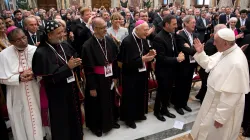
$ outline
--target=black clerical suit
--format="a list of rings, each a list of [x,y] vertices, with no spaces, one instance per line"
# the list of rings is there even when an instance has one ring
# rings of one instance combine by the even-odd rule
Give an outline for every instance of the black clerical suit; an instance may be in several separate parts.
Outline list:
[[[192,80],[195,68],[196,68],[197,64],[195,63],[190,63],[190,56],[192,59],[192,57],[195,53],[196,52],[194,48],[191,44],[188,36],[185,32],[184,30],[180,32],[176,38],[177,45],[179,48],[178,50],[183,52],[185,56],[185,60],[180,63],[178,69],[177,79],[175,85],[175,92],[177,93],[172,94],[172,96],[171,100],[176,109],[186,107],[188,101],[191,88]],[[184,43],[186,43],[191,47],[189,48],[184,46]],[[193,39],[196,38],[197,38],[197,36],[194,32],[193,34]]]
[[[105,37],[105,40],[99,40],[93,36],[84,43],[82,50],[82,56],[81,56],[85,73],[86,79],[85,102],[86,122],[86,126],[93,132],[98,136],[98,133],[102,133],[102,132],[106,133],[112,129],[115,122],[113,111],[114,105],[114,93],[111,89],[112,79],[117,79],[117,69],[118,67],[116,59],[117,55],[117,48],[113,40],[109,37]],[[107,66],[107,64],[112,64],[113,75],[105,78],[104,66]],[[90,90],[96,90],[98,96],[94,97],[90,95]],[[106,48],[105,45],[105,41],[106,39]]]
[[[200,67],[199,74],[200,77],[202,82],[201,88],[196,96],[196,98],[200,100],[201,104],[206,94],[207,88],[207,80],[209,73],[205,72],[205,68],[204,70],[202,67]],[[216,46],[213,45],[214,41],[214,38],[213,37],[209,39],[206,43],[204,47],[204,50],[207,55],[210,56],[216,53],[217,51],[217,50]]]
[[[156,51],[157,52],[155,73],[158,84],[158,87],[155,101],[154,110],[155,115],[160,114],[158,113],[164,114],[168,113],[167,105],[168,107],[171,95],[173,90],[173,86],[176,79],[177,70],[177,66],[179,63],[177,60],[178,54],[179,52],[176,46],[176,44],[175,35],[164,30],[163,30],[158,33],[154,39],[153,43],[153,47]]]
[[[246,137],[250,137],[250,92],[247,94],[245,94],[245,104],[244,113],[242,125],[243,129],[243,133],[242,135]],[[248,47],[244,52],[248,61],[248,65],[250,66],[250,48],[248,45]],[[250,44],[250,34],[249,34],[247,35],[246,35],[242,42],[242,45],[246,44]],[[249,72],[250,74],[250,71]]]
[[[37,48],[34,54],[32,62],[32,69],[35,76],[42,76],[44,83],[46,94],[48,99],[49,111],[52,139],[55,140],[82,140],[83,135],[82,122],[82,118],[80,109],[79,96],[79,91],[77,85],[75,81],[67,82],[69,77],[73,76],[72,70],[68,67],[67,63],[72,56],[76,59],[77,55],[75,51],[68,43],[64,42],[60,44],[49,44],[42,42]],[[65,63],[65,61],[65,54],[67,59]],[[78,68],[76,68],[73,71],[74,71]]]
[[[143,71],[139,72],[139,68],[143,68],[142,56],[147,54],[149,51],[149,47],[148,43],[146,39],[140,39],[135,36],[135,38],[132,33],[126,37],[123,41],[120,47],[120,51],[118,57],[118,61],[122,62],[122,85],[123,93],[122,91],[121,113],[121,120],[125,121],[128,124],[137,120],[145,120],[144,116],[148,109],[147,107],[148,101],[147,99],[148,95],[148,91],[147,87],[148,81],[148,75],[147,71]]]

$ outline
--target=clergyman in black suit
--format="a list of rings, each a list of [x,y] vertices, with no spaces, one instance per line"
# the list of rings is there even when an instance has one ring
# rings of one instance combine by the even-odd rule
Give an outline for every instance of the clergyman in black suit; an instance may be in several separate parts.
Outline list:
[[[174,106],[174,107],[178,114],[184,115],[184,113],[183,109],[189,112],[192,112],[191,108],[187,106],[187,103],[189,98],[194,71],[197,65],[197,64],[194,59],[193,56],[196,52],[193,46],[193,40],[199,36],[195,33],[195,28],[196,24],[195,17],[191,15],[188,15],[183,18],[184,27],[183,31],[180,31],[176,39],[177,45],[179,48],[177,49],[185,54],[185,60],[181,63],[179,64],[177,78],[175,85],[175,92],[176,93],[172,94],[171,101]]]
[[[202,84],[201,87],[201,88],[198,93],[195,97],[200,100],[201,104],[202,103],[204,98],[206,94],[207,88],[207,80],[209,73],[208,73],[201,67],[199,71],[199,75],[201,79]],[[216,53],[217,52],[217,48],[216,47],[214,44],[214,37],[213,37],[209,39],[206,43],[204,47],[204,50],[207,55],[210,56]],[[214,28],[214,34],[215,34],[221,29],[226,28],[228,27],[223,24],[217,24]]]
[[[202,11],[201,14],[201,18],[199,18],[196,22],[196,27],[198,34],[199,32],[199,37],[198,37],[201,42],[205,42],[210,38],[211,26],[211,22],[207,19],[206,18],[206,11]]]
[[[179,52],[176,45],[175,34],[174,35],[175,29],[176,27],[177,29],[177,21],[175,16],[171,15],[166,15],[168,16],[164,17],[163,22],[162,22],[164,26],[162,30],[156,35],[153,41],[153,47],[156,51],[157,52],[156,61],[156,66],[155,73],[158,84],[158,87],[155,101],[154,110],[154,114],[158,120],[163,121],[165,121],[165,118],[161,115],[164,115],[170,118],[175,118],[176,116],[168,111],[167,107],[169,106],[169,103],[171,95],[173,90],[173,86],[176,79],[176,77],[177,65],[185,59],[184,54]]]

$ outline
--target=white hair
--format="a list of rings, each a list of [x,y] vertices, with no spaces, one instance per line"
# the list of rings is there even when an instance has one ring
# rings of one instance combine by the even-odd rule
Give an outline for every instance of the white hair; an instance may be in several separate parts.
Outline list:
[[[235,17],[231,17],[229,20],[229,22],[235,21],[236,22],[239,20]]]

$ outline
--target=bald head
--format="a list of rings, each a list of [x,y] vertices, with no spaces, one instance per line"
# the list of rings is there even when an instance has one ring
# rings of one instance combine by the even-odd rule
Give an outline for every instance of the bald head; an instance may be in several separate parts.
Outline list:
[[[106,36],[107,30],[107,24],[104,20],[103,18],[98,17],[96,18],[92,21],[92,28],[94,29],[94,33],[97,38],[104,38],[105,34]]]
[[[214,28],[214,34],[215,34],[221,29],[226,28],[228,27],[224,24],[217,24]]]
[[[148,35],[149,27],[147,22],[145,22],[139,25],[135,28],[135,32],[139,38],[146,39],[146,38]]]

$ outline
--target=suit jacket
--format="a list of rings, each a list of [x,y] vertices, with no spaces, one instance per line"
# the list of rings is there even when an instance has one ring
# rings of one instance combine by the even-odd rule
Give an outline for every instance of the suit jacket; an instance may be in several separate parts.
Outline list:
[[[222,14],[224,15],[220,15],[219,19],[219,23],[222,24],[226,24],[227,22],[227,21],[226,17],[227,19],[226,14]],[[232,17],[236,17],[236,15],[232,14],[230,14],[230,18],[229,19]]]
[[[23,20],[21,21],[22,25],[22,26],[19,25],[17,20],[15,18],[14,22],[16,27],[23,29],[24,27],[24,21]]]
[[[241,26],[241,21],[240,20],[242,19],[238,18],[238,20],[236,24],[236,28],[240,28]],[[246,26],[246,23],[248,19],[249,18],[246,18],[245,23]]]
[[[189,55],[193,56],[196,52],[194,48],[191,44],[188,38],[188,37],[184,31],[181,31],[176,37],[177,47],[178,45],[178,50],[183,52],[185,55],[185,60],[181,63],[189,64],[190,62]],[[198,38],[198,35],[195,33],[193,33],[193,39]],[[185,47],[184,44],[186,43],[191,47],[189,48]]]
[[[214,54],[218,51],[216,47],[217,46],[214,46],[213,42],[214,44],[214,38],[213,37],[209,39],[206,43],[204,47],[204,50],[208,56],[210,56]]]
[[[177,18],[177,27],[178,25],[177,29],[179,30],[182,30],[183,28],[182,23],[183,25],[183,22],[181,18],[179,18],[181,17]]]
[[[196,23],[196,27],[198,34],[199,32],[199,37],[197,38],[199,38],[201,42],[203,42],[205,35],[205,33],[210,34],[211,30],[210,26],[208,29],[206,26],[205,26],[203,21],[202,18],[199,18]],[[211,22],[207,19],[205,19],[206,23],[206,25],[211,24]]]
[[[156,69],[155,73],[157,78],[166,78],[169,82],[169,80],[173,80],[176,70],[176,66],[178,63],[177,59],[179,52],[177,47],[175,38],[175,34],[164,31],[166,30],[161,30],[155,37],[153,41],[153,47],[156,51],[157,52],[156,61]],[[173,39],[174,49],[173,48],[171,35],[169,34],[172,34]]]
[[[81,50],[82,46],[85,42],[86,41],[92,36],[92,34],[89,28],[85,26],[87,25],[83,22],[81,23],[76,25],[76,28],[74,33],[73,31],[75,38],[74,43],[74,47],[78,54],[81,54]]]
[[[25,30],[25,35],[27,36],[28,44],[31,45],[36,45],[37,42],[41,42],[43,36],[43,32],[38,30],[36,33],[37,40],[33,40],[28,31]]]
[[[159,33],[162,29],[162,27],[158,24],[161,23],[163,21],[161,17],[159,16],[153,20],[153,24],[155,27],[156,34],[157,33]]]
[[[75,30],[78,24],[81,24],[81,20],[79,19],[77,19],[71,22],[71,31],[75,32]]]

